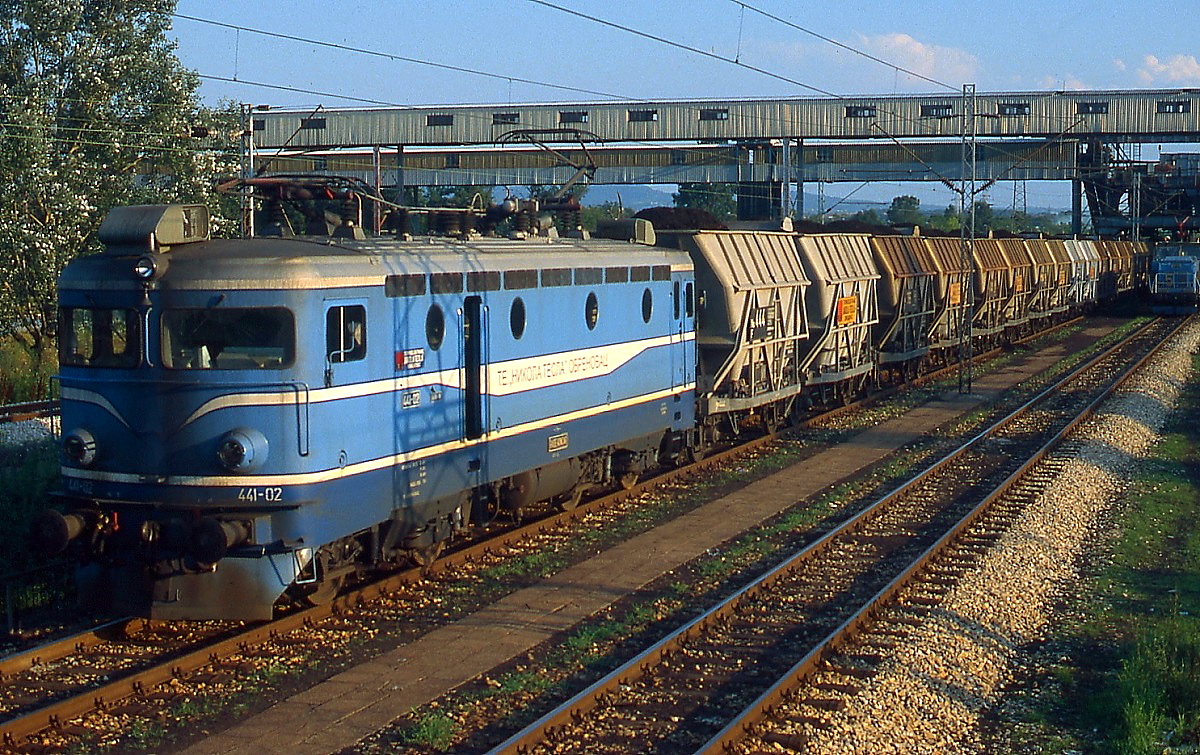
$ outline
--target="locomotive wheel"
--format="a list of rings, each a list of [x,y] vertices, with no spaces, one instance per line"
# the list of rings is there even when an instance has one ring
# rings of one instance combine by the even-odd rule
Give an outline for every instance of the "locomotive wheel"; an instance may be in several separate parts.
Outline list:
[[[587,487],[583,485],[577,485],[557,504],[562,511],[567,511],[575,509],[581,501]]]
[[[321,580],[312,587],[311,591],[306,593],[303,598],[307,603],[313,606],[321,606],[328,605],[339,593],[345,577],[329,577]]]
[[[416,564],[423,569],[428,569],[436,560],[441,553],[444,547],[444,541],[438,541],[430,545],[413,549],[412,553],[412,557]]]

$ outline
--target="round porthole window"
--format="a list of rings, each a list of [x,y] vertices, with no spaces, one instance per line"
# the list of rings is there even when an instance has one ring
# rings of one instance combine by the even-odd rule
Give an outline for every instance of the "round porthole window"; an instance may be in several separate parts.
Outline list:
[[[585,307],[585,320],[589,330],[595,329],[598,319],[598,301],[595,293],[589,293],[586,300]]]
[[[445,334],[445,321],[444,314],[441,308],[438,304],[433,304],[428,311],[425,325],[427,340],[431,349],[435,351],[439,349],[443,342]]]
[[[641,306],[643,322],[649,323],[651,318],[653,306],[652,299],[652,294],[649,288],[645,288],[643,292]]]
[[[526,326],[526,311],[523,299],[517,296],[512,303],[510,311],[510,326],[513,337],[518,340],[522,337]]]

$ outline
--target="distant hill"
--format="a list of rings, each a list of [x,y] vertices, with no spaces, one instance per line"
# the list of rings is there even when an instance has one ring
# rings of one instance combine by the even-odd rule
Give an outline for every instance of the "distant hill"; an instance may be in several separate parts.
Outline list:
[[[646,185],[590,185],[581,202],[586,206],[598,206],[610,202],[617,203],[619,193],[621,204],[633,213],[646,208],[660,206],[673,207],[672,195],[676,187],[664,184],[661,189]],[[882,217],[890,205],[890,201],[875,201],[850,199],[843,201],[842,197],[826,193],[824,197],[824,208],[840,215],[848,215],[874,208]],[[818,212],[820,205],[817,193],[804,192],[804,212],[810,217]],[[1031,207],[1027,208],[1029,214],[1058,214],[1070,211],[1059,207]],[[922,202],[921,211],[940,213],[949,202],[928,204]],[[993,204],[994,211],[1001,216],[1009,214],[1010,209],[999,204]],[[897,194],[902,194],[904,190],[897,190]]]
[[[666,186],[660,189],[644,185],[590,185],[582,199],[582,204],[586,206],[597,206],[612,202],[619,202],[633,213],[651,207],[664,206],[668,207],[673,206],[674,187]],[[843,213],[852,213],[871,208],[878,209],[881,213],[887,209],[886,205],[869,202],[858,202],[851,200],[837,206],[837,211]],[[806,213],[815,213],[818,207],[818,195],[805,192],[804,203]],[[825,208],[833,207],[841,198],[826,194],[825,199]]]
[[[615,203],[619,201],[626,208],[634,212],[650,207],[673,206],[672,191],[666,191],[653,188],[643,185],[590,185],[582,199],[582,204],[586,206],[599,206],[610,202]]]

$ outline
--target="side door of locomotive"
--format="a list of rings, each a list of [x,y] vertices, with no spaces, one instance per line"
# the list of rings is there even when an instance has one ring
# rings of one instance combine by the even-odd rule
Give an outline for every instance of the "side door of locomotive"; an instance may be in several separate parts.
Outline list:
[[[488,480],[488,435],[490,419],[490,402],[488,380],[488,366],[490,355],[488,336],[488,308],[482,296],[468,291],[458,311],[460,328],[459,332],[462,361],[460,386],[462,391],[461,437],[469,444],[465,461],[468,486],[479,486]]]
[[[672,387],[677,388],[694,384],[696,364],[695,340],[690,336],[694,331],[695,307],[695,292],[691,273],[671,272],[672,288],[671,324],[672,340]],[[691,423],[692,413],[690,408],[682,408],[677,404],[672,417],[677,422]]]
[[[325,304],[325,324],[324,379],[325,387],[343,386],[368,380],[370,375],[367,357],[367,301],[363,299],[326,299]]]
[[[363,434],[354,428],[371,427],[370,395],[366,395],[365,384],[370,381],[370,361],[368,357],[368,339],[385,335],[382,331],[374,333],[367,317],[367,300],[359,298],[325,299],[324,304],[324,368],[323,385],[324,389],[341,388],[339,400],[325,403],[334,413],[330,421],[321,422],[330,448],[335,439],[340,449],[338,463],[342,465],[360,460],[370,439],[359,437]],[[355,395],[353,385],[364,384],[364,395]]]

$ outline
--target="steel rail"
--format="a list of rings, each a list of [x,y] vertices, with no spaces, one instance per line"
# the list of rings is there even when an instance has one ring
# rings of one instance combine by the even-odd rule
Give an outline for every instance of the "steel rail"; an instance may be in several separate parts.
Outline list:
[[[249,648],[300,628],[315,625],[328,618],[387,595],[424,579],[491,556],[501,549],[510,548],[553,529],[579,522],[586,516],[608,510],[641,493],[667,483],[710,469],[768,444],[795,428],[786,428],[779,432],[757,437],[675,469],[654,476],[626,490],[620,490],[583,503],[574,508],[516,527],[495,537],[449,551],[427,567],[408,569],[356,588],[325,605],[310,607],[249,628],[234,636],[171,658],[172,659],[0,723],[0,738],[8,747],[17,747],[44,730],[61,728],[67,721],[110,707],[129,699],[145,697],[154,686],[213,664]],[[0,677],[60,659],[103,643],[139,619],[124,618],[0,661]],[[953,372],[958,365],[948,365],[902,385],[880,391],[861,401],[812,416],[799,423],[800,428],[820,419],[836,416],[896,393],[900,389],[928,383]],[[1001,353],[999,348],[975,356],[979,362]],[[1072,319],[1050,330],[1059,329],[1077,321]]]
[[[893,603],[900,593],[919,580],[938,555],[950,549],[963,535],[1036,466],[1064,441],[1067,436],[1095,414],[1098,408],[1118,390],[1180,331],[1188,320],[1184,320],[1152,349],[1123,371],[1072,420],[1035,452],[1024,464],[984,497],[979,504],[959,520],[954,526],[923,552],[905,569],[827,636],[781,678],[696,751],[697,755],[721,755],[732,752],[737,744],[748,735],[752,735],[764,720],[772,716],[779,705],[789,699],[826,660],[852,643],[857,636],[870,626],[887,606]]]
[[[630,488],[599,497],[576,507],[507,531],[498,536],[449,552],[426,568],[411,568],[354,589],[325,605],[306,608],[265,623],[252,626],[234,636],[186,653],[96,688],[91,688],[38,709],[0,723],[0,739],[9,747],[18,747],[42,731],[59,728],[72,719],[110,707],[128,699],[144,697],[157,685],[212,664],[300,628],[314,626],[326,618],[392,593],[403,587],[443,572],[453,573],[456,567],[474,562],[558,527],[577,522],[588,515],[612,508],[632,497],[663,484],[719,465],[770,442],[778,436],[764,436],[646,480]],[[102,643],[104,634],[136,620],[125,618],[10,658],[7,672],[15,673],[35,665],[50,662]]]
[[[559,729],[577,722],[600,704],[602,700],[642,677],[648,671],[674,653],[678,647],[703,634],[712,626],[734,612],[739,602],[764,590],[798,570],[835,544],[840,537],[857,531],[877,515],[885,511],[889,504],[924,479],[969,451],[988,436],[1026,414],[1030,408],[1054,394],[1064,385],[1098,364],[1102,360],[1149,330],[1156,321],[1151,321],[1112,346],[1083,363],[1004,417],[999,419],[922,472],[772,568],[684,625],[678,628],[636,656],[492,749],[491,753],[524,753],[537,743],[552,740]]]
[[[44,400],[39,401],[0,405],[0,424],[22,421],[56,415],[58,411],[58,400]]]

